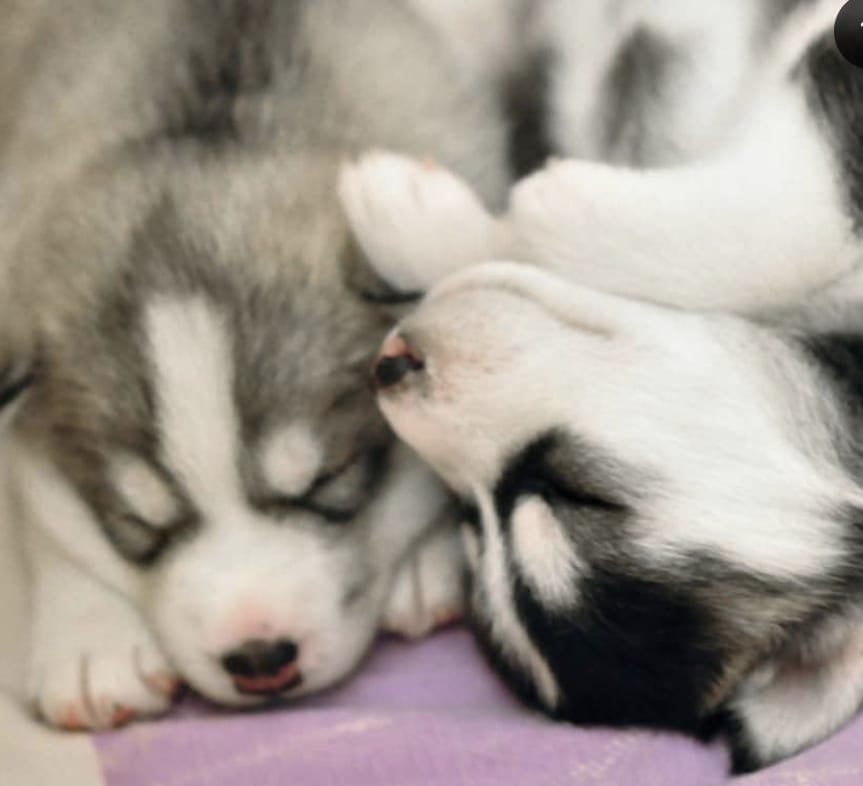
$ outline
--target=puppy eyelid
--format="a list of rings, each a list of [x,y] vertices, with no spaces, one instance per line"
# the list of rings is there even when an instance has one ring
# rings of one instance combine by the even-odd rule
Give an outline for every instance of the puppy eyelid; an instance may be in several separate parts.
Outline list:
[[[332,523],[345,523],[353,519],[357,514],[358,506],[349,506],[345,508],[338,508],[315,500],[316,495],[321,494],[352,470],[363,460],[362,454],[356,454],[343,463],[321,473],[302,495],[273,494],[258,502],[260,508],[270,515],[281,518],[296,510],[304,510],[320,516]]]
[[[564,482],[552,472],[547,471],[531,485],[538,495],[549,501],[556,498],[564,503],[577,507],[590,508],[609,511],[626,511],[626,506],[618,502],[599,496],[584,489]]]
[[[357,461],[361,460],[361,455],[354,455],[341,464],[322,472],[316,477],[308,488],[299,498],[300,500],[308,498],[342,476],[355,465]]]

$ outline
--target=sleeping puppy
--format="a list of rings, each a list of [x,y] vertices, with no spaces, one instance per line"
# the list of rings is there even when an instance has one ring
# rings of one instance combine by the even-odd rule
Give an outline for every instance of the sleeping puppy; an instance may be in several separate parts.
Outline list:
[[[494,203],[505,195],[507,172],[505,134],[489,58],[477,56],[481,44],[502,52],[509,3],[475,3],[469,11],[420,0],[290,0],[81,1],[72,15],[63,3],[11,0],[0,13],[0,424],[18,528],[28,543],[33,590],[28,698],[48,724],[98,730],[164,711],[180,679],[223,704],[248,706],[326,688],[355,669],[380,625],[417,635],[458,611],[461,589],[454,533],[434,527],[449,500],[433,474],[395,440],[375,406],[367,372],[381,340],[394,321],[393,307],[357,250],[334,187],[341,159],[376,144],[446,161]]]
[[[584,25],[607,4],[551,3],[557,70],[552,72],[549,126],[559,149],[588,159],[557,162],[517,186],[505,219],[493,220],[470,190],[447,173],[384,154],[370,155],[344,171],[341,191],[378,269],[404,290],[432,290],[385,341],[376,368],[380,406],[398,434],[432,464],[467,504],[463,534],[470,565],[472,618],[480,641],[499,671],[526,699],[560,718],[581,723],[650,726],[729,736],[736,771],[758,768],[821,740],[852,718],[863,699],[863,487],[860,474],[863,346],[863,144],[863,73],[844,62],[831,44],[836,4],[801,4],[777,30],[776,3],[691,4],[693,19],[662,16],[671,4],[631,3],[615,35]],[[532,264],[488,263],[436,280],[479,260],[503,254]],[[601,48],[590,55],[564,45],[567,34]],[[724,24],[696,29],[695,15],[704,11],[705,23],[724,14]]]

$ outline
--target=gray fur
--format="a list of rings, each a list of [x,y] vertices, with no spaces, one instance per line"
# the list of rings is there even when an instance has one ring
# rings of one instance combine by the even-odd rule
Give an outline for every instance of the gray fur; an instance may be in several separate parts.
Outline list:
[[[656,159],[658,153],[656,149],[657,141],[651,133],[657,127],[656,116],[663,112],[663,102],[668,100],[675,76],[685,67],[689,53],[674,44],[655,31],[640,26],[621,45],[606,76],[604,134],[606,142],[605,159],[611,162],[630,163],[634,165],[644,165]]]
[[[156,293],[203,292],[225,312],[231,324],[237,373],[236,398],[248,447],[286,417],[311,418],[339,455],[357,452],[352,443],[375,445],[386,438],[365,381],[369,359],[389,319],[345,287],[345,266],[354,251],[332,188],[341,158],[374,144],[434,155],[463,172],[489,197],[499,196],[503,182],[503,137],[494,119],[494,100],[447,70],[434,40],[403,3],[197,2],[149,4],[145,20],[135,4],[89,2],[74,17],[21,9],[4,30],[27,29],[21,56],[53,50],[27,79],[35,88],[18,102],[4,102],[5,162],[13,170],[31,157],[56,156],[55,142],[63,136],[73,157],[76,124],[104,137],[96,147],[83,139],[75,174],[57,176],[53,194],[46,198],[44,220],[35,221],[3,264],[15,264],[21,296],[33,304],[42,356],[38,384],[21,418],[21,429],[57,458],[101,512],[109,507],[99,469],[109,452],[121,448],[155,461],[157,449],[146,357],[137,327],[140,306]],[[51,93],[63,89],[61,74],[72,72],[75,84],[92,87],[67,119],[59,106],[51,118]],[[53,136],[36,140],[27,131],[35,121]],[[43,173],[34,162],[37,198],[45,196]],[[126,52],[105,71],[106,59],[116,48]]]
[[[195,551],[210,522],[165,456],[165,435],[157,424],[153,361],[142,321],[149,304],[164,297],[201,296],[228,328],[234,374],[232,394],[242,442],[237,467],[250,517],[264,517],[275,531],[304,536],[312,528],[340,566],[319,580],[339,583],[355,620],[369,619],[369,628],[350,648],[372,636],[384,584],[416,534],[410,521],[392,536],[363,514],[400,467],[392,457],[392,436],[374,405],[367,372],[376,346],[394,319],[391,311],[362,297],[353,275],[362,267],[334,187],[341,162],[363,150],[382,146],[436,159],[465,175],[490,204],[501,204],[507,182],[506,139],[493,77],[451,63],[445,36],[406,0],[157,0],[150,2],[84,0],[71,12],[63,3],[10,2],[0,10],[0,306],[7,328],[0,335],[1,394],[10,400],[27,377],[5,370],[34,367],[33,383],[13,423],[16,443],[60,473],[128,566],[159,577]],[[286,498],[267,486],[259,458],[265,438],[294,420],[308,424],[322,453],[319,476],[304,494]],[[132,456],[160,479],[177,505],[171,522],[145,522],[129,507],[111,478],[111,465],[122,456]],[[217,699],[236,700],[199,671],[184,675]],[[167,633],[163,643],[184,670],[185,656]]]

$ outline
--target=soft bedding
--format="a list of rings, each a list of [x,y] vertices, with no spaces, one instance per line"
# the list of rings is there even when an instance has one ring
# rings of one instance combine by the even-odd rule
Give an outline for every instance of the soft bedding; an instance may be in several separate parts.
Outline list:
[[[266,713],[242,714],[213,710],[191,700],[184,702],[170,719],[98,736],[95,741],[108,786],[341,786],[580,786],[585,783],[611,786],[717,786],[726,782],[727,757],[721,745],[705,746],[675,735],[578,729],[552,723],[519,707],[488,673],[466,632],[455,628],[418,644],[384,640],[355,680],[326,695]],[[858,722],[826,743],[793,760],[736,782],[753,786],[858,786],[863,783],[863,722]]]
[[[464,629],[450,629],[420,643],[383,640],[355,678],[330,693],[266,712],[232,714],[187,697],[168,718],[93,737],[51,731],[31,721],[10,696],[22,688],[21,658],[26,604],[21,590],[22,560],[0,509],[0,786],[393,786],[712,786],[728,782],[726,753],[721,745],[705,746],[675,735],[578,729],[548,721],[521,708],[488,671]],[[863,782],[863,721],[862,717],[827,742],[773,768],[734,781],[741,786],[861,786]]]

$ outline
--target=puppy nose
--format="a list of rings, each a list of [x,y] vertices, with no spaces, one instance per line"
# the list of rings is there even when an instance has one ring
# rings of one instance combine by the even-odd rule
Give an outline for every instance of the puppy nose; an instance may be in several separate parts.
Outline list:
[[[240,692],[255,694],[271,694],[278,693],[296,684],[299,680],[299,667],[297,663],[298,648],[294,642],[286,639],[281,639],[276,641],[250,640],[224,655],[221,660],[223,666]]]
[[[376,385],[380,388],[391,387],[401,382],[412,372],[421,371],[424,367],[424,363],[421,357],[411,349],[404,338],[398,334],[392,334],[384,343],[374,367],[373,375]]]

